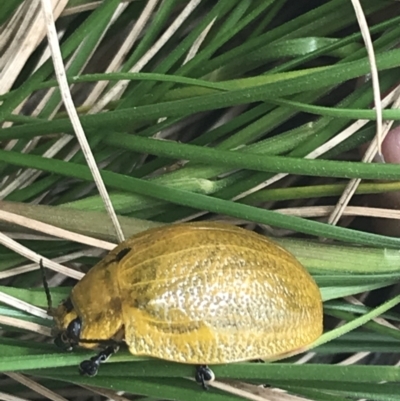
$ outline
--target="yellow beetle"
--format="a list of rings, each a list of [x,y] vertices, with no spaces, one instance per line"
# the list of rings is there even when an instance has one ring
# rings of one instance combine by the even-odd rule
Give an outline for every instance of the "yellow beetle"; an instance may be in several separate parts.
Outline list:
[[[207,365],[259,359],[269,359],[298,353],[321,335],[323,315],[321,295],[316,283],[305,269],[288,251],[259,234],[227,224],[206,222],[198,222],[165,226],[149,230],[134,236],[120,244],[86,274],[73,288],[70,297],[53,312],[59,340],[70,350],[76,345],[87,348],[104,347],[100,354],[80,364],[81,373],[95,375],[100,364],[118,349],[117,345],[124,341],[133,355],[149,356],[171,361],[197,365],[196,380],[203,384],[213,376]]]

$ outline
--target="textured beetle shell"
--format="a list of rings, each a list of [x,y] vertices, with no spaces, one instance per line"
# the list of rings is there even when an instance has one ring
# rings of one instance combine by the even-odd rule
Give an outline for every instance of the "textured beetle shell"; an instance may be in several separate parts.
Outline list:
[[[82,319],[82,338],[111,339],[122,327],[131,353],[135,355],[145,355],[178,362],[197,364],[213,364],[247,360],[259,358],[269,359],[292,353],[310,344],[322,334],[322,304],[320,292],[313,279],[300,263],[286,250],[261,235],[223,223],[189,223],[153,229],[132,237],[118,246],[87,274],[73,289],[71,299],[77,313]]]

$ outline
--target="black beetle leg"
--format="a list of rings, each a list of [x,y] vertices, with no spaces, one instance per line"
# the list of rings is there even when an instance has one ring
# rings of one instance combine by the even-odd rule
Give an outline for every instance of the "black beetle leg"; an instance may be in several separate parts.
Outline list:
[[[208,390],[208,386],[207,386],[206,382],[210,382],[214,380],[215,376],[212,370],[206,365],[198,365],[196,368],[195,380],[202,385],[202,386],[204,390]]]
[[[106,361],[109,357],[117,352],[119,347],[114,345],[113,346],[109,346],[100,352],[89,360],[85,360],[80,363],[79,368],[81,375],[94,376],[97,374],[100,364]]]

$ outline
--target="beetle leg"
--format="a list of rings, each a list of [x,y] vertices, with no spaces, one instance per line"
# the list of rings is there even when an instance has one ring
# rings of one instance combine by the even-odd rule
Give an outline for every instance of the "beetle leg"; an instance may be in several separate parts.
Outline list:
[[[208,386],[207,386],[206,382],[210,382],[214,380],[215,376],[212,370],[206,365],[198,365],[196,368],[195,380],[202,385],[202,386],[204,390],[208,390]]]
[[[119,347],[114,345],[113,346],[109,346],[100,352],[89,360],[85,360],[80,363],[79,368],[81,374],[84,375],[91,376],[91,377],[96,375],[98,371],[100,364],[106,361],[112,355],[118,351]]]

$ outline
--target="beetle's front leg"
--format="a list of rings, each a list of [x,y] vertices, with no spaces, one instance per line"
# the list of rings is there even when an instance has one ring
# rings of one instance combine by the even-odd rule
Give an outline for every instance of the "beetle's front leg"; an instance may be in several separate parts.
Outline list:
[[[107,347],[89,360],[85,360],[80,363],[79,368],[81,374],[84,375],[91,376],[91,377],[96,375],[98,371],[100,364],[108,360],[109,357],[117,352],[120,346],[113,345]]]
[[[206,365],[198,365],[196,368],[195,380],[202,385],[202,386],[204,390],[208,390],[208,387],[206,383],[209,382],[213,381],[215,378],[215,376],[212,370]]]

